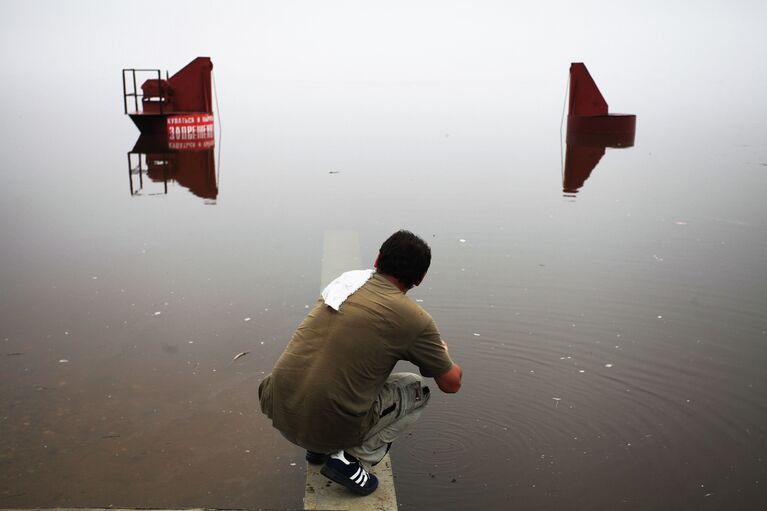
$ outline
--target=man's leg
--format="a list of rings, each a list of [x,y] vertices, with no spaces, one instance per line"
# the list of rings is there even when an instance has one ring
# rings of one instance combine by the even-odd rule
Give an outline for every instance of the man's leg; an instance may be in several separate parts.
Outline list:
[[[429,388],[424,385],[424,380],[421,376],[411,373],[395,373],[390,375],[380,393],[374,406],[378,416],[378,420],[367,434],[362,444],[346,451],[368,466],[373,465],[381,461],[387,452],[391,443],[398,437],[409,429],[418,419],[430,397]]]

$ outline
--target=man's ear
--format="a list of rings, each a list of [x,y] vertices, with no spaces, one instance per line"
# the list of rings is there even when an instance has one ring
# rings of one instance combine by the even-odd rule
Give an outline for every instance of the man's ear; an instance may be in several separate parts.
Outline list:
[[[376,257],[374,264],[374,267],[377,271],[378,267],[378,261],[380,257],[380,251]]]
[[[426,273],[425,271],[422,275],[414,285],[414,287],[419,286],[422,282],[424,279],[426,275]]]

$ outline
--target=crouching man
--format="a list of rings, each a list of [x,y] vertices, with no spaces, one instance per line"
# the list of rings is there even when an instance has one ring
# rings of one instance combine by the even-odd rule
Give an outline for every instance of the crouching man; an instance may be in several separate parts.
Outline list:
[[[407,291],[421,283],[430,265],[432,251],[422,239],[408,231],[398,231],[384,242],[375,263],[375,269],[346,272],[326,287],[317,303],[300,325],[270,374],[259,385],[260,407],[287,440],[306,449],[307,462],[323,465],[321,472],[324,476],[360,495],[368,495],[378,487],[378,480],[368,469],[382,460],[394,440],[417,421],[430,397],[430,390],[423,377],[432,377],[443,392],[454,393],[461,388],[462,370],[452,360],[433,320],[419,305],[406,296]],[[407,360],[418,366],[422,376],[410,373],[391,373],[398,360]]]

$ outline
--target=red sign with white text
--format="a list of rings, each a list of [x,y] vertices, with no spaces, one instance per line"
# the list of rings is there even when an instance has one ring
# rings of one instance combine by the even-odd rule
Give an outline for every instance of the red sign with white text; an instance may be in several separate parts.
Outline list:
[[[182,115],[175,115],[167,117],[166,121],[169,147],[172,149],[185,150],[206,149],[214,146],[215,142],[214,135],[214,119],[212,114],[184,114]]]

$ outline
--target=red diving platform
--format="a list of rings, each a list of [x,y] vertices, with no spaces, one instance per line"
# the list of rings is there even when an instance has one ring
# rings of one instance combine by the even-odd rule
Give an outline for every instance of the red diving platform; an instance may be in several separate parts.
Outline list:
[[[213,140],[213,117],[211,87],[211,74],[213,65],[209,57],[197,57],[174,75],[162,80],[160,69],[123,69],[124,113],[130,117],[142,134],[158,136],[167,135],[169,141],[206,140]],[[137,75],[149,77],[138,87]]]
[[[636,114],[608,114],[608,105],[588,71],[583,63],[572,63],[570,69],[569,104],[567,124],[566,149],[564,164],[563,191],[567,194],[575,194],[584,184],[605,153],[606,148],[621,148],[634,146],[636,126]]]
[[[608,105],[588,71],[583,63],[572,63],[570,69],[569,104],[567,127],[567,143],[576,143],[595,138],[601,141],[608,141],[607,146],[613,147],[633,146],[636,127],[636,116],[632,114],[608,114]]]

